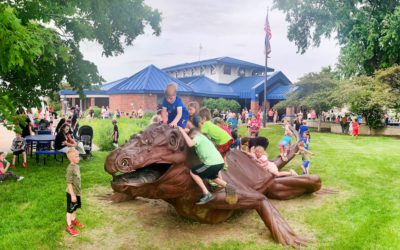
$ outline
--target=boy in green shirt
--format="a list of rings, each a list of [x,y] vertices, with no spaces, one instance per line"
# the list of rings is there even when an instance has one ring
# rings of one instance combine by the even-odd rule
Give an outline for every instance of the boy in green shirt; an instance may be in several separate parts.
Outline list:
[[[191,169],[190,174],[193,179],[196,183],[201,189],[203,193],[202,197],[200,199],[196,204],[204,204],[210,201],[214,198],[212,194],[208,191],[202,179],[211,179],[220,186],[225,187],[226,195],[226,201],[230,204],[235,204],[237,201],[237,196],[234,187],[226,183],[222,178],[220,171],[224,165],[224,161],[222,157],[216,149],[212,142],[205,136],[199,132],[199,130],[195,128],[191,128],[188,135],[180,126],[179,129],[189,147],[195,147],[196,152],[202,163],[201,165],[195,166]]]
[[[69,234],[76,237],[79,233],[73,226],[80,228],[84,227],[80,222],[76,220],[76,210],[81,207],[81,181],[80,168],[78,164],[80,160],[79,156],[79,152],[74,148],[70,148],[68,152],[67,151],[67,156],[70,162],[67,168],[66,175],[67,187],[66,191],[67,201],[67,212],[66,216],[67,224],[66,230]]]
[[[216,145],[218,150],[223,158],[225,163],[226,163],[226,159],[225,158],[227,153],[230,149],[230,147],[234,141],[232,137],[223,129],[211,122],[211,114],[209,109],[205,107],[202,107],[199,112],[200,120],[199,124],[201,131],[203,134],[207,134],[215,144]]]

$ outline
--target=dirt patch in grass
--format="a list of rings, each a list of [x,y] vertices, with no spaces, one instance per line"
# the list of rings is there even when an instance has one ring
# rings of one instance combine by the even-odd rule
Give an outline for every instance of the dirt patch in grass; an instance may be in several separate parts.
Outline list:
[[[112,192],[109,187],[97,187],[90,190],[86,195],[84,207],[80,212],[78,209],[78,216],[85,224],[85,228],[78,237],[74,238],[66,234],[60,247],[70,249],[198,249],[213,243],[222,243],[228,240],[234,240],[242,242],[254,242],[258,245],[275,247],[279,246],[272,239],[269,231],[260,218],[255,210],[240,211],[227,221],[216,225],[203,224],[191,221],[181,217],[175,212],[174,208],[164,201],[139,198],[135,200],[114,204],[103,198]],[[315,208],[322,206],[328,195],[309,195],[298,199],[287,201],[271,201],[297,233],[310,239],[314,239],[314,232],[308,227],[301,214],[306,212],[310,208]]]

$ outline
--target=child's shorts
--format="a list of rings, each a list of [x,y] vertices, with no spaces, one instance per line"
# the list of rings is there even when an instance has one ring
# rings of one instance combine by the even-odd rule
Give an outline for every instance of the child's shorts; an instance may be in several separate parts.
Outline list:
[[[13,155],[19,155],[23,153],[24,151],[22,148],[21,150],[17,150],[13,151]]]
[[[303,161],[302,165],[303,165],[304,168],[308,168],[310,161]]]
[[[226,154],[229,151],[230,147],[234,142],[233,138],[232,140],[231,138],[227,143],[220,145],[217,146],[217,148],[220,153],[224,158]]]
[[[200,178],[205,179],[210,179],[212,180],[217,178],[218,176],[218,172],[223,169],[224,163],[223,163],[215,165],[209,166],[208,166],[204,164],[201,164],[194,167],[191,170],[192,173],[198,175]]]
[[[282,150],[283,150],[288,147],[288,144],[284,144],[280,143],[279,145],[279,149]]]
[[[67,213],[72,213],[78,209],[79,208],[81,208],[81,198],[80,196],[76,196],[77,198],[77,200],[74,204],[71,199],[71,195],[67,192],[66,194],[67,200]]]

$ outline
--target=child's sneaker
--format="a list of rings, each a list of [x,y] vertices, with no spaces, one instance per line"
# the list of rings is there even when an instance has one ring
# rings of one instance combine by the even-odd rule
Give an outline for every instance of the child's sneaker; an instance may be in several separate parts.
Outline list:
[[[27,166],[27,162],[24,162],[23,165],[24,168],[27,168],[28,164]]]
[[[23,176],[19,176],[17,180],[18,181],[20,181],[24,179],[24,177]]]
[[[74,220],[70,222],[73,223],[71,224],[81,229],[84,228],[84,225],[79,222],[80,221]]]
[[[11,168],[15,168],[15,165],[13,164],[11,164]]]
[[[200,205],[203,204],[207,203],[214,199],[214,196],[210,193],[205,194],[207,195],[202,195],[202,196],[198,202],[196,204]]]
[[[73,225],[69,226],[66,227],[66,232],[68,232],[71,236],[75,236],[79,235],[79,232],[75,229],[71,226]]]
[[[282,160],[286,162],[288,161],[288,160],[287,156],[282,156]]]

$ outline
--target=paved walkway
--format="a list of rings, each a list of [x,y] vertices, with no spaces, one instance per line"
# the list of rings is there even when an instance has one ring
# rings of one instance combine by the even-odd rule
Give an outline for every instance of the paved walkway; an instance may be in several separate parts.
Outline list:
[[[15,133],[12,131],[6,129],[3,124],[0,124],[0,152],[9,152],[11,147],[12,142],[15,136]]]
[[[11,152],[10,150],[12,143],[12,142],[15,137],[15,133],[12,131],[6,129],[3,124],[0,124],[0,152]],[[95,145],[93,143],[92,147],[92,151],[97,151],[100,149]],[[55,124],[57,124],[58,121],[54,123]]]

